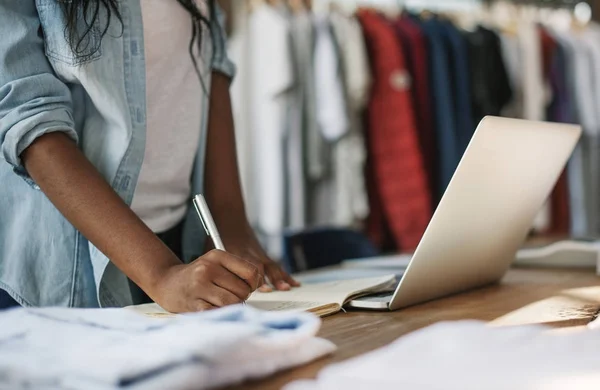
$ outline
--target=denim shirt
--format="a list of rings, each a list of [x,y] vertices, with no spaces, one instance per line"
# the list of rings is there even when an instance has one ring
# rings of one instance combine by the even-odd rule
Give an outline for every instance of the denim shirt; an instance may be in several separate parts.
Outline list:
[[[0,5],[0,287],[23,306],[69,306],[73,307],[124,306],[132,303],[126,277],[64,218],[29,176],[19,155],[37,138],[46,133],[63,132],[73,140],[126,204],[131,203],[144,156],[146,123],[145,66],[142,16],[139,0],[123,0],[119,2],[123,25],[113,18],[99,50],[85,52],[83,57],[74,56],[65,36],[65,19],[58,0],[1,0]],[[235,68],[226,55],[222,12],[217,10],[218,19],[211,21],[210,34],[203,34],[201,72],[207,91],[210,91],[210,71],[218,71],[232,77]],[[183,251],[186,260],[201,255],[204,241],[203,229],[190,207],[184,223]],[[203,121],[192,181],[192,192],[202,192],[207,119],[209,98],[205,95],[201,109]],[[89,36],[93,44],[101,39],[101,29],[94,27]]]

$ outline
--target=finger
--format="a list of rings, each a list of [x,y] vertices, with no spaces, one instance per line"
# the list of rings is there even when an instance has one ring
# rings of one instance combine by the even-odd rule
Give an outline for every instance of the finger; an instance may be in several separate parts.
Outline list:
[[[207,295],[203,297],[203,300],[217,307],[222,307],[242,303],[243,299],[239,298],[230,292],[223,288],[213,284],[208,291]]]
[[[267,266],[266,272],[272,285],[278,290],[283,291],[287,291],[291,289],[291,287],[283,278],[283,274],[281,268],[276,263],[272,263]]]
[[[273,290],[273,288],[268,284],[266,283],[259,287],[258,291],[263,292],[272,292]]]
[[[301,283],[297,281],[290,275],[287,272],[283,271],[283,280],[289,284],[293,287],[300,287],[301,285]]]
[[[238,277],[225,268],[220,268],[221,271],[214,277],[213,282],[216,285],[232,293],[241,300],[246,300],[253,291],[250,286]]]
[[[251,287],[253,291],[257,289],[261,283],[262,277],[257,266],[251,263],[231,254],[218,250],[210,251],[211,256],[213,256],[219,261],[222,266],[246,282]]]
[[[194,307],[194,311],[198,312],[202,311],[211,310],[217,308],[217,307],[209,303],[202,299],[198,299],[200,300],[195,301]]]

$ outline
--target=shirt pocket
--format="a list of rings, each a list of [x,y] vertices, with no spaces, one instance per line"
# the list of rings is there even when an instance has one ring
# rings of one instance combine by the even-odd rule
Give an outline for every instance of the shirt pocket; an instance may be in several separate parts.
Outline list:
[[[91,26],[86,22],[81,9],[78,11],[77,20],[77,38],[74,51],[69,43],[69,33],[66,27],[67,23],[66,17],[63,10],[63,5],[70,6],[72,0],[36,0],[37,7],[43,32],[44,43],[46,56],[52,59],[71,66],[76,66],[99,59],[102,55],[101,48],[102,33],[99,26],[102,25],[102,21]],[[98,14],[103,15],[103,11]],[[89,22],[91,17],[87,17]]]

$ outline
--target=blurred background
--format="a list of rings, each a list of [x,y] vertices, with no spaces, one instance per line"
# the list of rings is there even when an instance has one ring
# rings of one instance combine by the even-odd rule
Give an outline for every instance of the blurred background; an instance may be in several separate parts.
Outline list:
[[[600,18],[600,1],[551,0],[505,1],[451,0],[372,0],[368,1],[330,0],[221,0],[221,4],[228,16],[229,52],[238,69],[232,88],[239,164],[249,218],[273,258],[291,258],[285,239],[299,232],[342,230],[361,233],[355,237],[367,237],[375,252],[412,252],[416,247],[479,121],[487,115],[583,124],[583,138],[530,232],[533,237],[598,237],[600,230],[600,25],[593,20]]]

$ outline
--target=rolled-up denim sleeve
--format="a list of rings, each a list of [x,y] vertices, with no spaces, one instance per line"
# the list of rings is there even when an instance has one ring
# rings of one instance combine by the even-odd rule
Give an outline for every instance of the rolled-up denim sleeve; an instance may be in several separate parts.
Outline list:
[[[236,69],[235,65],[227,55],[227,39],[225,29],[225,17],[224,13],[220,7],[216,5],[215,13],[216,17],[211,22],[211,34],[214,44],[214,51],[212,61],[212,70],[222,73],[231,78],[235,77]]]
[[[40,21],[34,0],[1,0],[0,6],[0,157],[13,166],[15,172],[31,182],[20,158],[21,153],[43,134],[54,132],[64,132],[77,143],[78,137],[74,127],[71,94],[69,89],[55,74],[44,52],[44,44]]]

